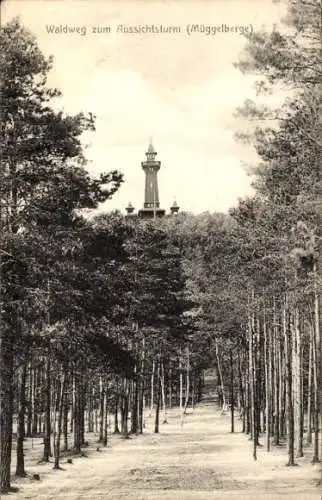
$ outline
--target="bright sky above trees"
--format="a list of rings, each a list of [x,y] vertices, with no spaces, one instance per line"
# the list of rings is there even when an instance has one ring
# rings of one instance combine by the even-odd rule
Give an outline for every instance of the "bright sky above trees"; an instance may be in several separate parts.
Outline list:
[[[65,1],[9,0],[3,5],[2,24],[19,13],[23,24],[36,35],[40,48],[46,55],[53,54],[55,64],[48,84],[61,88],[64,97],[58,103],[69,112],[90,111],[97,115],[96,132],[83,137],[88,145],[87,156],[91,162],[88,169],[96,173],[117,168],[124,173],[126,182],[105,208],[118,208],[123,210],[130,200],[137,209],[143,205],[144,174],[140,166],[151,135],[162,164],[159,179],[161,205],[168,210],[175,197],[183,209],[195,212],[205,211],[225,211],[240,197],[250,192],[249,181],[242,163],[255,161],[255,154],[250,147],[236,143],[234,133],[243,127],[243,123],[232,116],[236,107],[242,105],[244,100],[255,96],[252,77],[243,75],[233,66],[244,46],[243,37],[235,33],[210,35],[198,32],[189,37],[185,32],[187,23],[214,25],[225,23],[229,25],[252,25],[255,31],[265,26],[269,29],[281,20],[281,9],[269,0],[230,0],[206,1],[180,0],[175,2],[109,1],[69,0]],[[181,26],[181,34],[131,34],[114,33],[118,24],[130,25],[147,24]],[[88,34],[48,34],[46,25],[86,26]],[[111,26],[113,33],[95,35],[91,33],[91,25]]]

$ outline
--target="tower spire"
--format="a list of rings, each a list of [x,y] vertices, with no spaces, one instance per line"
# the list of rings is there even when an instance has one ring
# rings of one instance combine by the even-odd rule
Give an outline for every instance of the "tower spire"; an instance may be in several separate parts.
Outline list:
[[[147,161],[154,161],[157,154],[154,148],[153,143],[151,135],[149,141],[148,149],[146,153]]]

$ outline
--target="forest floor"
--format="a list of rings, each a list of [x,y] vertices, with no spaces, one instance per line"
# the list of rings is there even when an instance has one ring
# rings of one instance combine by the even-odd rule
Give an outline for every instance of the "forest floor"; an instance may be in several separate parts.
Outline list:
[[[317,486],[320,466],[310,464],[311,453],[297,460],[298,467],[286,467],[287,457],[285,448],[274,448],[268,454],[263,447],[258,450],[258,461],[252,461],[252,445],[245,435],[240,432],[240,422],[236,422],[236,433],[230,434],[230,420],[228,415],[222,415],[213,404],[202,403],[186,416],[182,426],[178,409],[171,410],[168,415],[168,424],[160,425],[160,435],[153,434],[153,418],[147,418],[145,434],[124,440],[117,436],[111,436],[109,447],[96,451],[97,443],[92,443],[86,450],[86,457],[73,457],[73,464],[67,464],[66,459],[62,460],[63,471],[54,471],[51,464],[37,464],[37,457],[41,456],[41,443],[34,442],[34,450],[27,450],[26,459],[29,475],[36,473],[40,475],[40,482],[30,479],[15,480],[12,485],[19,488],[19,492],[9,494],[8,498],[19,500],[27,499],[66,500],[126,499],[131,500],[204,500],[214,499],[267,500],[291,499],[302,500],[322,500],[322,488]],[[30,463],[31,451],[35,457]]]

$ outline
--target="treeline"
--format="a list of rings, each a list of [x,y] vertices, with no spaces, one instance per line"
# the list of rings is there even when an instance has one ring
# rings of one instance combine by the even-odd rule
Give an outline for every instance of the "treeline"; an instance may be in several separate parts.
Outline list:
[[[188,366],[189,347],[194,331],[190,318],[184,314],[191,305],[185,295],[184,280],[178,248],[172,245],[166,233],[154,225],[130,220],[117,213],[95,218],[92,222],[80,221],[77,230],[71,229],[64,233],[64,242],[56,240],[56,254],[54,243],[43,239],[39,254],[35,252],[35,231],[30,251],[33,257],[33,266],[19,276],[19,290],[24,292],[24,297],[19,300],[20,312],[16,320],[20,327],[12,343],[14,377],[10,397],[13,402],[13,415],[17,415],[17,476],[25,475],[23,444],[25,437],[44,436],[43,460],[48,462],[54,455],[54,468],[60,468],[61,444],[64,452],[72,450],[78,454],[85,443],[85,432],[98,432],[100,440],[106,447],[108,432],[121,433],[125,439],[132,433],[142,433],[144,424],[143,408],[155,409],[155,432],[159,431],[159,421],[166,422],[167,407],[177,404],[184,410],[185,398],[199,399],[202,364],[192,356]],[[61,255],[61,248],[68,246],[71,250]]]
[[[256,87],[261,99],[257,102],[248,101],[237,112],[245,121],[244,131],[237,138],[253,144],[259,159],[258,164],[251,166],[255,195],[248,199],[240,200],[236,208],[230,210],[230,217],[220,224],[212,217],[205,218],[204,232],[193,259],[190,285],[193,299],[200,304],[198,319],[201,330],[213,336],[223,403],[229,402],[238,407],[243,423],[243,430],[252,437],[253,455],[256,460],[258,446],[264,438],[267,449],[287,441],[288,465],[292,465],[307,451],[315,464],[321,459],[321,323],[321,226],[321,173],[322,169],[321,142],[321,29],[322,9],[321,2],[302,1],[289,1],[285,22],[288,28],[281,33],[275,28],[271,33],[257,32],[248,37],[245,53],[237,65],[242,71],[259,75]],[[265,106],[265,96],[281,90],[290,92],[281,109]],[[232,431],[234,425],[232,410]]]
[[[154,430],[158,433],[160,420],[167,422],[167,407],[177,404],[184,411],[200,397],[202,371],[209,357],[199,349],[197,353],[192,352],[195,332],[192,310],[194,306],[187,294],[181,247],[166,227],[153,222],[147,223],[115,213],[89,219],[82,215],[84,209],[95,209],[115,193],[123,181],[120,172],[112,171],[94,178],[88,174],[81,141],[82,132],[95,129],[95,117],[81,114],[72,117],[53,110],[51,103],[60,96],[59,91],[46,88],[46,79],[53,63],[42,55],[34,38],[16,19],[1,28],[0,36],[3,114],[1,125],[1,237],[0,388],[0,488],[3,494],[11,490],[11,461],[14,438],[16,442],[16,476],[26,476],[24,445],[26,437],[42,436],[43,440],[43,462],[53,461],[54,468],[59,469],[62,452],[79,453],[86,442],[85,432],[97,431],[99,441],[106,445],[109,432],[121,433],[124,438],[144,430],[143,409],[155,412]]]

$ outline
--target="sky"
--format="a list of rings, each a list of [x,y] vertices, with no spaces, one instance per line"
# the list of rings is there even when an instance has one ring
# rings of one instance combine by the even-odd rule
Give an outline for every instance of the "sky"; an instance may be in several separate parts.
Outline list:
[[[96,132],[85,134],[83,140],[89,162],[87,168],[93,174],[118,169],[124,174],[124,183],[117,194],[102,206],[101,210],[119,209],[123,211],[130,200],[137,210],[144,205],[144,173],[141,166],[151,136],[161,166],[158,177],[161,208],[168,210],[175,198],[182,210],[197,213],[205,211],[226,211],[236,203],[237,199],[251,193],[250,180],[244,164],[256,163],[256,155],[251,146],[242,145],[235,140],[235,133],[245,129],[247,124],[234,116],[237,107],[242,105],[245,99],[255,98],[254,75],[244,75],[233,66],[243,52],[245,38],[237,32],[242,29],[257,31],[263,28],[270,30],[282,20],[281,7],[268,0],[7,0],[2,5],[2,24],[18,14],[22,23],[36,35],[39,46],[45,55],[54,55],[54,66],[48,78],[48,85],[60,88],[63,96],[59,101],[59,107],[69,113],[92,112],[96,117]],[[129,33],[123,32],[130,26],[179,27],[180,33]],[[232,27],[236,32],[208,34],[202,31],[204,26],[217,27],[223,24]],[[64,29],[79,28],[79,33],[49,33],[52,28]],[[198,26],[199,31],[190,32],[192,24]]]

